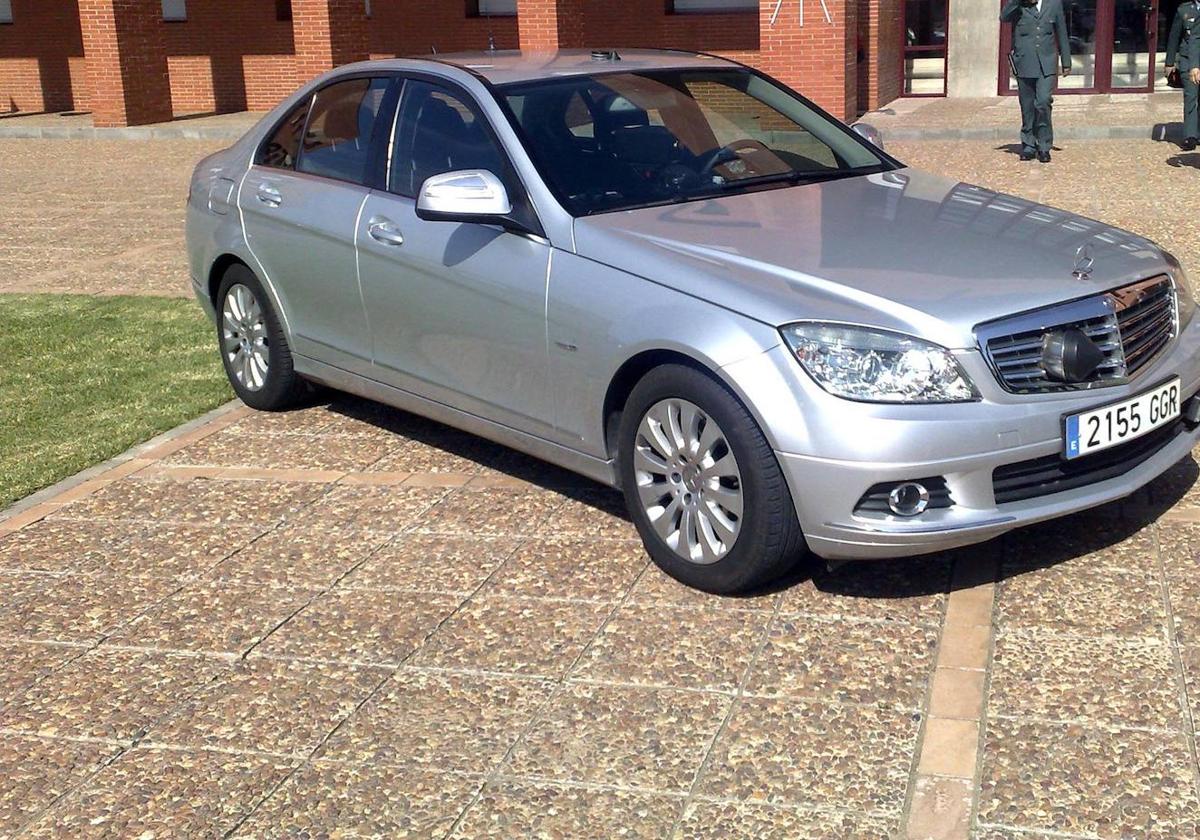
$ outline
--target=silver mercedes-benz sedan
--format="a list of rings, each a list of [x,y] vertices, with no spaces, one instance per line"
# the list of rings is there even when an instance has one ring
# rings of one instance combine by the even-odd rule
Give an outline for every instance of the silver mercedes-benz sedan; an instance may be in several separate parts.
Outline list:
[[[759,586],[784,572],[806,549],[833,560],[909,555],[982,541],[1011,529],[1129,495],[1190,452],[1200,417],[1200,332],[1181,263],[1145,238],[1050,207],[910,169],[884,152],[870,127],[849,129],[792,91],[751,68],[706,54],[632,50],[530,54],[498,52],[364,63],[338,69],[297,92],[231,148],[205,159],[194,172],[188,204],[188,243],[195,294],[215,321],[221,357],[238,397],[260,410],[285,409],[311,381],[376,399],[482,435],[621,489],[649,554],[668,574],[707,591],[732,592]]]

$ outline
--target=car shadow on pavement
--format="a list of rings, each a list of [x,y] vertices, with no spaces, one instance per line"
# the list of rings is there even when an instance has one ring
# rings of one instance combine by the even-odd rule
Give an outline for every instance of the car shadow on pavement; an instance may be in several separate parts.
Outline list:
[[[619,495],[616,491],[569,471],[489,440],[418,415],[380,403],[347,395],[336,395],[331,402],[317,401],[312,405],[325,405],[330,412],[373,425],[423,446],[439,450],[447,456],[472,461],[480,467],[498,471],[512,478],[561,492],[568,490],[586,490],[593,494],[598,491]]]
[[[742,597],[760,597],[809,583],[830,596],[891,600],[929,596],[1058,565],[1117,544],[1150,525],[1179,502],[1200,478],[1200,469],[1190,454],[1132,497],[1058,519],[1032,525],[979,544],[928,555],[830,564],[810,554],[790,572],[762,590],[747,593]],[[420,444],[565,496],[629,524],[621,492],[488,440],[384,404],[339,394],[331,400],[314,400],[312,405],[325,405],[330,412],[374,425]],[[1024,551],[1015,562],[1006,561],[1011,546],[1017,541],[1033,541],[1040,548],[1033,556]]]

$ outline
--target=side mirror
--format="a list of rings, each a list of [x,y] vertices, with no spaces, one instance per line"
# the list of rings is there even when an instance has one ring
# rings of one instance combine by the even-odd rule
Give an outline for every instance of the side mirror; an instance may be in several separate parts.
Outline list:
[[[503,183],[493,174],[486,170],[475,169],[449,172],[430,177],[421,185],[416,206],[416,215],[423,220],[502,224],[512,211],[512,206]]]
[[[884,146],[881,134],[877,128],[867,123],[856,123],[850,128],[861,137],[876,147],[882,150]]]

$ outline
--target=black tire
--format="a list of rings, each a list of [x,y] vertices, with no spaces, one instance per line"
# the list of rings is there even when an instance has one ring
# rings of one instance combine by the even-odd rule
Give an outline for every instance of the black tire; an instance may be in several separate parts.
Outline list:
[[[717,594],[734,594],[757,590],[784,575],[804,556],[806,547],[788,487],[774,453],[753,417],[729,389],[702,371],[683,365],[672,364],[653,369],[635,386],[623,410],[618,433],[618,463],[620,479],[629,512],[652,559],[666,573],[691,587]],[[721,558],[708,564],[693,562],[677,553],[655,529],[641,501],[634,463],[634,452],[640,425],[646,413],[663,400],[682,399],[695,405],[718,425],[738,465],[743,505],[736,539]]]
[[[261,283],[252,270],[241,264],[234,264],[227,270],[219,286],[216,301],[218,347],[226,374],[237,396],[250,407],[266,411],[281,411],[295,406],[308,392],[305,381],[295,372],[292,355],[278,317]],[[266,329],[267,369],[262,387],[252,388],[243,384],[233,369],[231,356],[225,349],[223,333],[223,312],[227,298],[232,288],[240,285],[249,290],[261,310]]]

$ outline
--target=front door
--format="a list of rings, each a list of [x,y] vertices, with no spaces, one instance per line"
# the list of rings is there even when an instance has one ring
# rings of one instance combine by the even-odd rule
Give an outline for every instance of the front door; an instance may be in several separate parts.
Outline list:
[[[409,79],[404,84],[393,142],[388,189],[373,191],[363,208],[357,231],[360,278],[370,326],[376,379],[481,417],[550,436],[554,433],[547,389],[546,294],[551,247],[547,241],[491,225],[421,220],[415,213],[415,197],[426,177],[459,169],[487,169],[502,178],[516,211],[531,213],[521,185],[484,118],[468,93],[432,80]]]
[[[1161,57],[1157,55],[1158,32],[1158,0],[1064,0],[1064,9],[1072,55],[1072,75],[1058,80],[1059,94],[1088,93],[1148,92],[1154,89],[1156,79],[1161,73]],[[1002,24],[1001,39],[1000,93],[1016,94],[1016,83],[1009,72],[1007,57],[1011,47],[1011,26]]]

